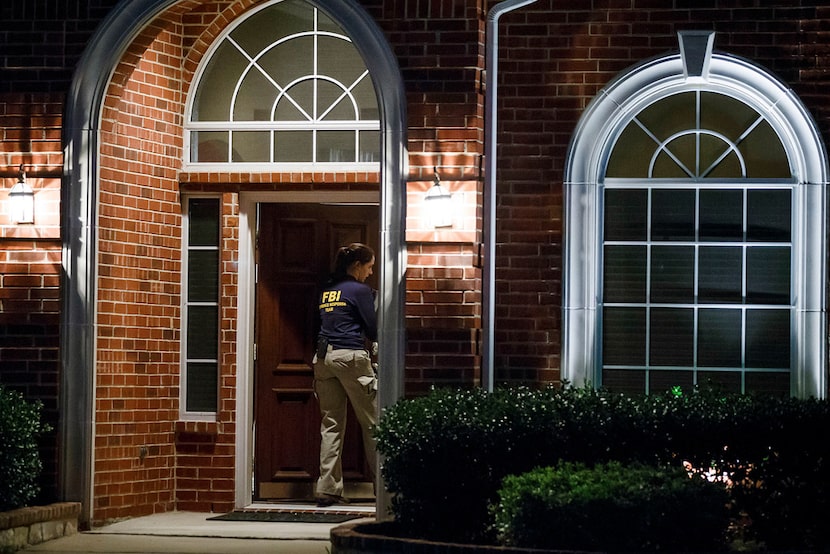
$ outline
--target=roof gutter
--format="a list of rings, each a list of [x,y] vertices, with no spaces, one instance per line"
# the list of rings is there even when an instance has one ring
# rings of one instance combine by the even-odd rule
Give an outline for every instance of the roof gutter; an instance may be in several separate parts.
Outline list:
[[[491,392],[494,388],[495,283],[496,217],[497,121],[498,66],[498,20],[504,14],[535,2],[537,0],[503,0],[494,6],[488,13],[486,25],[485,66],[485,163],[483,229],[485,262],[483,270],[482,311],[482,359],[481,386]]]

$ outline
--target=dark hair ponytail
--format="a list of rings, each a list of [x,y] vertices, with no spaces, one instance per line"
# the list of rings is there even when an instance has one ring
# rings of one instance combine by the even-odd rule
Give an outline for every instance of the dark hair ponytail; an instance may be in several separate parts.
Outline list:
[[[360,243],[353,243],[347,246],[344,246],[338,249],[335,259],[335,264],[332,281],[337,282],[341,281],[346,278],[350,266],[356,262],[364,264],[370,262],[375,256],[374,251],[367,245]]]

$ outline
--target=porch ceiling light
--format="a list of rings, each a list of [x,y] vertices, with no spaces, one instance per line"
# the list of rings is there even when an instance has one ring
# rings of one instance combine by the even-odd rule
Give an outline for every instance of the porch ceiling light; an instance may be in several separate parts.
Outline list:
[[[452,218],[452,196],[448,189],[441,185],[440,178],[435,167],[434,172],[433,185],[427,192],[425,196],[425,208],[427,216],[433,228],[452,227],[453,223]]]
[[[29,224],[34,223],[34,194],[33,189],[26,183],[24,164],[20,164],[18,181],[9,192],[10,210],[11,221],[16,224]]]

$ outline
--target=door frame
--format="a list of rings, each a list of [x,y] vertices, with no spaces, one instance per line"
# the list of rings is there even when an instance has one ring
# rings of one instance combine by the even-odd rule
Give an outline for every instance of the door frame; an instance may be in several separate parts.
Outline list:
[[[255,416],[254,403],[255,363],[254,356],[256,305],[256,247],[257,205],[261,203],[352,204],[375,204],[380,212],[380,191],[278,191],[274,192],[239,192],[239,227],[237,321],[237,361],[236,409],[237,421],[235,455],[235,508],[243,508],[253,503],[254,448],[254,422]],[[379,287],[384,285],[379,279]],[[379,475],[378,467],[375,475]]]

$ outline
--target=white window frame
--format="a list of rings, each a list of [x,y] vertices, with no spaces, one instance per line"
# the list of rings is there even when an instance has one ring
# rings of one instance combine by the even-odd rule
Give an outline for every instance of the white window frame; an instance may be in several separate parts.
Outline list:
[[[563,300],[561,378],[576,386],[595,384],[600,360],[600,316],[602,193],[602,179],[615,139],[635,114],[658,99],[676,93],[700,88],[738,98],[765,115],[784,145],[796,181],[793,198],[793,256],[792,277],[795,312],[792,343],[794,366],[790,376],[792,396],[824,398],[826,394],[826,217],[827,155],[815,122],[793,91],[764,69],[744,59],[712,51],[713,33],[680,32],[681,52],[645,62],[618,77],[597,95],[581,118],[569,148],[564,179],[564,217]],[[688,47],[690,38],[704,38],[704,45],[696,49]]]
[[[181,305],[180,378],[179,419],[183,421],[216,421],[221,399],[220,393],[221,387],[221,287],[222,220],[222,194],[187,194],[182,197],[183,210],[182,217],[182,238]],[[188,329],[189,307],[193,304],[188,301],[189,253],[190,249],[189,238],[189,215],[190,201],[198,198],[215,199],[219,204],[219,243],[216,247],[219,253],[218,282],[219,290],[216,304],[217,308],[217,358],[211,361],[215,362],[217,367],[217,384],[216,397],[217,407],[215,411],[187,411],[187,374],[189,361],[187,348],[188,342]]]
[[[368,161],[302,162],[278,162],[274,161],[258,162],[191,162],[193,132],[203,131],[227,132],[229,137],[232,131],[270,131],[270,151],[273,158],[273,132],[278,131],[313,131],[312,152],[316,156],[318,131],[350,131],[355,133],[355,152],[360,152],[360,134],[365,131],[380,132],[381,128],[380,120],[357,120],[344,122],[323,120],[325,116],[334,104],[322,113],[313,113],[313,121],[243,121],[201,122],[193,120],[192,115],[199,86],[211,59],[221,45],[228,41],[232,44],[236,44],[230,36],[234,29],[247,19],[259,12],[283,1],[276,0],[257,7],[228,26],[209,48],[197,70],[193,80],[194,85],[188,93],[185,110],[187,116],[184,133],[184,170],[208,172],[215,171],[237,171],[242,172],[275,171],[378,171],[380,159],[380,150],[377,159]],[[350,99],[355,110],[359,109],[350,90],[364,79],[372,80],[367,67],[359,79],[350,85],[338,82],[329,76],[317,73],[315,54],[312,77],[336,84],[345,91],[335,104],[344,97]],[[264,52],[294,37],[281,37],[265,48],[258,56],[249,60],[250,64],[243,76],[257,67],[257,60]],[[312,35],[316,38],[320,36],[330,36],[352,43],[351,39],[346,35],[315,30],[297,36]],[[305,0],[316,11],[320,10],[313,1]],[[317,112],[317,98],[313,103]]]

